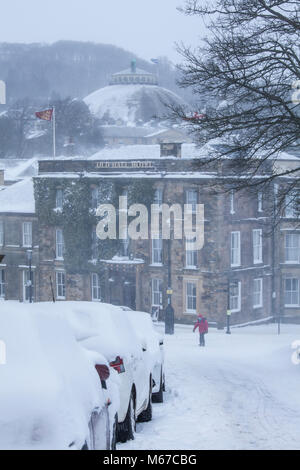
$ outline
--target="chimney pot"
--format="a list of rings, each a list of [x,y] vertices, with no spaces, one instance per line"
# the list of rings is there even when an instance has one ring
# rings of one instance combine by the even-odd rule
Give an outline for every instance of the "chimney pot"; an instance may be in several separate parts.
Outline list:
[[[161,158],[168,157],[172,157],[181,158],[182,156],[182,143],[172,143],[162,142],[160,145],[160,156]]]

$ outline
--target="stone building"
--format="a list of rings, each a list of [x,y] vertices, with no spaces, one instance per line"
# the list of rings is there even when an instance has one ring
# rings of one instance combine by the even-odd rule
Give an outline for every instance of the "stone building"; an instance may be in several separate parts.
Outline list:
[[[209,172],[197,171],[199,152],[193,145],[164,144],[160,146],[137,146],[117,149],[110,154],[105,150],[86,160],[62,159],[40,162],[38,179],[60,191],[64,180],[75,181],[83,177],[91,191],[109,181],[115,183],[124,190],[136,181],[150,184],[153,190],[153,200],[159,204],[203,204],[205,216],[205,241],[202,250],[190,250],[186,239],[128,241],[127,246],[117,250],[111,258],[98,257],[90,260],[90,273],[69,273],[65,266],[63,256],[57,256],[63,236],[60,227],[40,224],[40,300],[50,300],[49,272],[55,281],[57,298],[69,300],[100,300],[151,312],[159,310],[161,319],[166,305],[167,288],[172,287],[172,303],[177,321],[191,322],[199,311],[205,313],[212,323],[221,324],[225,321],[227,307],[231,307],[233,324],[269,317],[275,314],[272,302],[274,253],[272,249],[272,239],[269,235],[272,221],[268,207],[269,202],[260,194],[253,195],[212,192],[212,185],[224,185],[224,177],[228,171],[225,163]],[[171,286],[168,286],[169,270],[171,274]]]
[[[30,178],[18,182],[7,187],[2,191],[0,191],[0,254],[5,256],[1,264],[0,262],[0,298],[9,300],[30,301],[30,294],[33,300],[39,298],[38,294],[38,231],[37,227],[38,223],[35,213],[35,205],[32,179]],[[29,281],[33,283],[29,287]]]
[[[205,158],[205,150],[197,149],[193,144],[173,144],[124,146],[116,149],[104,149],[88,159],[70,158],[39,161],[39,173],[35,178],[35,200],[28,180],[17,183],[0,192],[0,254],[6,254],[0,268],[2,272],[1,295],[8,299],[28,301],[28,267],[27,251],[33,248],[34,296],[36,301],[71,300],[105,301],[155,313],[162,319],[167,302],[167,289],[172,288],[172,303],[177,321],[192,322],[198,312],[203,312],[212,324],[224,325],[226,318],[226,310],[230,307],[232,314],[232,323],[239,324],[281,315],[283,319],[300,320],[300,246],[299,217],[292,198],[288,201],[275,226],[273,210],[275,198],[281,185],[287,184],[286,180],[278,179],[271,193],[216,191],[226,189],[226,181],[230,173],[230,165],[227,159],[204,173],[199,167],[199,158]],[[194,250],[184,237],[176,239],[149,239],[110,241],[105,246],[100,244],[96,235],[97,217],[94,211],[100,203],[112,202],[117,208],[120,200],[116,197],[127,193],[130,202],[155,203],[161,218],[170,218],[162,209],[162,204],[183,206],[188,203],[193,214],[195,203],[204,205],[204,245],[202,249]],[[32,241],[24,243],[28,231],[24,224],[28,222],[32,225]],[[288,166],[297,164],[297,157],[286,158],[279,164]],[[183,212],[174,218],[183,221]],[[270,162],[268,171],[275,171]]]

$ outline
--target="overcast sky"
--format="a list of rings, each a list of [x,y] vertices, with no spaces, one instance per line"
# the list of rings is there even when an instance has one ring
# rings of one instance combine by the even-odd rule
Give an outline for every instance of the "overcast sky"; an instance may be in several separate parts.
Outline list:
[[[167,56],[174,62],[178,62],[179,58],[174,49],[174,43],[182,41],[189,45],[196,45],[199,36],[203,35],[203,26],[199,18],[185,16],[177,11],[176,7],[184,4],[184,0],[2,0],[0,7],[1,26],[0,31],[0,42],[54,42],[61,39],[67,39],[115,44],[131,51],[148,60],[163,55]]]

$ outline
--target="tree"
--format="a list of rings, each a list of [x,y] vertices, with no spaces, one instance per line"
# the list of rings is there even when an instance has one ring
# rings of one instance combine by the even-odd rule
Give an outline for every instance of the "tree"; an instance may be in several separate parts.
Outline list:
[[[55,106],[56,114],[57,143],[58,151],[63,151],[65,145],[71,140],[74,145],[74,151],[79,152],[84,152],[93,150],[97,150],[104,145],[102,134],[98,121],[91,112],[88,107],[82,100],[67,98],[66,99],[54,101],[53,104]]]
[[[18,128],[15,120],[14,120],[6,114],[0,115],[0,158],[4,158],[8,156],[12,156],[16,155],[17,149],[17,142],[16,137],[18,130]]]
[[[172,109],[176,117],[180,116],[188,125],[197,143],[202,145],[211,142],[213,151],[205,162],[199,163],[204,165],[230,156],[233,170],[238,174],[243,174],[243,179],[237,179],[232,183],[237,189],[269,184],[275,177],[286,176],[294,177],[284,191],[289,191],[298,185],[298,178],[300,163],[292,168],[284,167],[259,179],[255,178],[267,162],[276,162],[282,153],[296,148],[299,143],[300,133],[300,89],[300,56],[299,52],[300,36],[300,10],[298,1],[266,0],[217,0],[206,2],[195,0],[188,0],[182,10],[186,15],[198,15],[202,18],[208,18],[208,36],[196,50],[180,45],[179,49],[184,59],[184,64],[180,67],[182,75],[180,82],[181,87],[191,87],[196,98],[201,104],[194,115],[188,116],[185,109]],[[206,103],[206,109],[201,108],[204,98]]]

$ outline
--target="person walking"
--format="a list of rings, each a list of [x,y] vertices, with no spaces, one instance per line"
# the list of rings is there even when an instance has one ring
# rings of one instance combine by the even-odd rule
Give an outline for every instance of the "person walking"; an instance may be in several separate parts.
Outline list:
[[[207,319],[200,314],[199,313],[197,320],[197,321],[194,326],[193,332],[195,332],[197,328],[198,330],[199,328],[199,338],[200,342],[199,345],[204,347],[205,345],[205,335],[208,331],[208,324]]]

